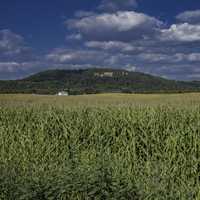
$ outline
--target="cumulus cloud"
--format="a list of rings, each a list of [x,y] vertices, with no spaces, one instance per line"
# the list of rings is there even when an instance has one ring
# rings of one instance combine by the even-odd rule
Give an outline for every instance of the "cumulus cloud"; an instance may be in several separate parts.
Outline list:
[[[103,0],[99,6],[100,11],[101,10],[110,11],[125,10],[131,10],[136,7],[137,7],[137,1],[135,0]]]
[[[68,35],[66,37],[67,40],[77,40],[78,41],[82,39],[82,35],[77,33],[78,34],[74,34]]]
[[[20,67],[20,64],[16,62],[0,62],[0,72],[6,72],[4,71],[8,72],[12,72],[16,71],[17,68]]]
[[[77,18],[79,18],[91,16],[95,14],[95,12],[90,11],[86,11],[80,10],[76,12],[75,12],[74,16]]]
[[[119,52],[119,51],[126,52],[138,52],[143,50],[143,47],[139,47],[132,45],[132,44],[119,41],[107,41],[109,42],[101,41],[103,42],[99,41],[87,41],[89,42],[85,42],[85,46],[91,48],[93,48],[102,50],[106,50],[116,52],[116,51]]]
[[[101,62],[103,58],[104,60],[106,56],[105,54],[99,54],[99,52],[98,51],[80,50],[76,50],[59,48],[54,50],[53,51],[46,55],[46,59],[55,63],[75,64],[84,64],[96,63],[96,64]]]
[[[151,53],[142,53],[138,55],[137,58],[138,59],[143,62],[158,63],[182,63],[186,62],[188,63],[195,62],[199,62],[200,60],[200,53],[187,53],[189,54],[183,53],[177,53],[173,54],[171,53],[167,54]]]
[[[26,44],[23,37],[9,30],[5,29],[4,30],[0,30],[0,61],[7,62],[13,61],[16,62],[23,61],[31,59],[33,59],[33,54],[32,49],[28,46]]]
[[[125,70],[132,72],[136,71],[137,69],[137,67],[133,65],[129,64],[128,64],[126,65],[125,66]]]
[[[21,53],[21,51],[25,49],[25,47],[24,38],[21,36],[12,32],[12,31],[5,29],[4,30],[0,30],[0,52],[1,54],[12,55]]]
[[[191,24],[200,24],[200,10],[195,10],[191,11],[186,11],[182,13],[180,13],[180,14],[176,16],[176,19],[182,22],[187,22]]]
[[[11,30],[4,29],[0,31],[0,79],[4,79],[6,77],[10,79],[16,78],[22,76],[24,71],[29,72],[32,67],[34,67],[34,64],[38,58],[37,57],[32,51],[32,49],[28,46],[27,45],[23,37],[22,36],[11,31]]]
[[[113,13],[107,13],[95,14],[90,16],[84,17],[77,19],[71,19],[66,21],[68,28],[77,32],[81,34],[85,39],[90,40],[99,40],[103,41],[114,40],[127,40],[129,41],[135,39],[149,37],[147,36],[151,35],[156,32],[158,28],[162,25],[162,22],[155,18],[142,13],[138,13],[133,11],[120,11]]]
[[[142,53],[138,55],[137,59],[141,60],[140,61],[153,63],[162,62],[168,60],[169,60],[170,56],[165,54],[153,53]]]
[[[181,61],[185,61],[183,60],[190,62],[200,62],[200,53],[191,53],[187,54],[176,54],[180,56]]]
[[[135,65],[131,55],[128,55],[120,53],[105,52],[100,50],[89,50],[83,49],[85,50],[79,50],[63,48],[59,48],[54,50],[48,54],[46,56],[47,61],[55,64],[57,63],[69,65],[87,65],[99,67],[107,67],[122,68],[126,66],[127,65]]]
[[[184,24],[173,24],[169,29],[165,29],[161,30],[161,34],[160,39],[164,41],[174,41],[187,42],[191,42],[200,41],[200,25],[193,25],[186,23],[182,23]]]

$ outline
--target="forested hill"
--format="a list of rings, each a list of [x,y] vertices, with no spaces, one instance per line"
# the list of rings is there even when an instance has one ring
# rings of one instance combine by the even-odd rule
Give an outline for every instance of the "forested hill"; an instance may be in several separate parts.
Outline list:
[[[200,82],[192,82],[174,81],[138,72],[131,72],[123,70],[105,69],[86,69],[84,70],[52,70],[41,72],[36,74],[20,80],[4,81],[0,81],[0,93],[24,93],[47,94],[55,94],[61,91],[67,91],[71,94],[85,94],[100,93],[113,92],[136,93],[144,93],[177,92],[191,92],[200,91]]]

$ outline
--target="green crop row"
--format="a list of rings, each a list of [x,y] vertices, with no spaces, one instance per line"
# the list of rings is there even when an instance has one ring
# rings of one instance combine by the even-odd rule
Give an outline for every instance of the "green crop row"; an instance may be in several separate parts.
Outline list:
[[[0,199],[4,200],[52,200],[69,200],[116,199],[141,200],[145,199],[156,200],[195,200],[200,199],[200,107],[184,109],[164,106],[158,107],[138,107],[76,108],[28,107],[14,108],[5,107],[0,108]]]

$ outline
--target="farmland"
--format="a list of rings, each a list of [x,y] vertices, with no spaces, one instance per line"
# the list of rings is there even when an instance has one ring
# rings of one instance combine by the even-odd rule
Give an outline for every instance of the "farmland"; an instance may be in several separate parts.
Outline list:
[[[105,107],[109,106],[113,107],[118,106],[116,107],[139,106],[164,106],[187,107],[196,106],[200,105],[200,93],[170,94],[134,94],[111,94],[107,94],[87,95],[74,96],[62,97],[64,96],[59,97],[55,95],[32,95],[10,94],[0,95],[0,106],[9,107],[14,108],[12,107],[31,106],[41,106],[46,105],[44,106],[69,107]]]
[[[0,95],[0,199],[31,199],[67,199],[73,200],[98,199],[131,199],[135,200],[152,199],[170,199],[196,200],[200,198],[200,96],[197,92],[188,94],[139,95],[113,94],[89,95],[64,97],[52,96],[22,95]]]

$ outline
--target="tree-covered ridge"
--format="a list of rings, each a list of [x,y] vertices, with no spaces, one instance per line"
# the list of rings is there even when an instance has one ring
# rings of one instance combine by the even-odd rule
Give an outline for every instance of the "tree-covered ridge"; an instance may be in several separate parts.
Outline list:
[[[200,91],[200,82],[188,82],[169,80],[163,78],[150,75],[138,72],[130,72],[125,70],[103,69],[98,69],[94,69],[74,70],[50,70],[42,72],[36,74],[20,80],[4,81],[0,81],[0,93],[25,93],[48,94],[55,94],[60,91],[64,90],[69,92],[71,94],[80,94],[114,92],[137,93],[145,93],[168,92],[187,92]]]

